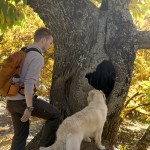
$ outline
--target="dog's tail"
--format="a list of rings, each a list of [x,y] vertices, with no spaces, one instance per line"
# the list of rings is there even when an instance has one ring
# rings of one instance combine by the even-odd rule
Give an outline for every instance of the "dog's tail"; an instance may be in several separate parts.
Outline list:
[[[59,141],[57,140],[54,144],[50,146],[45,148],[46,147],[40,147],[40,150],[59,150],[63,149],[64,145],[64,142],[63,141]]]

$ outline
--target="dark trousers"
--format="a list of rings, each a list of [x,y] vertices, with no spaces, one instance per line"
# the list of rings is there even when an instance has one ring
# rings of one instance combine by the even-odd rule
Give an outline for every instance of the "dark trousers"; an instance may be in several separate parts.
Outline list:
[[[39,145],[40,146],[46,147],[51,145],[54,143],[56,136],[56,132],[60,123],[61,117],[59,116],[61,116],[59,112],[55,107],[48,103],[36,97],[34,97],[33,100],[33,105],[34,109],[31,114],[31,115],[36,117],[45,119],[46,121],[44,127],[43,125],[42,133]],[[7,108],[11,115],[14,129],[14,134],[11,147],[11,150],[25,150],[26,142],[29,132],[29,121],[25,122],[21,122],[20,120],[23,115],[24,111],[26,107],[26,103],[25,100],[7,100]]]

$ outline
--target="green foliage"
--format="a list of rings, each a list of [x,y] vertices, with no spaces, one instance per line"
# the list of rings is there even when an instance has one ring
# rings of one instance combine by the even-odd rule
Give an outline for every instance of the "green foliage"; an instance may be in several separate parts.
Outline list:
[[[146,80],[140,83],[141,88],[142,86],[141,93],[142,91],[145,95],[146,101],[150,102],[150,77],[149,80]]]
[[[136,59],[134,63],[134,68],[132,81],[130,87],[126,101],[126,102],[124,105],[125,107],[122,113],[122,117],[124,118],[126,117],[132,119],[130,118],[138,119],[145,122],[145,121],[149,122],[150,118],[150,106],[150,92],[149,94],[150,88],[150,51],[146,50],[139,50],[136,55]],[[150,26],[149,27],[150,29]]]
[[[133,79],[132,80],[131,84],[132,90],[131,90],[132,92],[139,91],[137,92],[142,93],[146,96],[141,95],[140,97],[142,97],[142,100],[145,100],[145,102],[149,102],[149,96],[150,92],[149,94],[150,88],[150,51],[146,50],[142,50],[138,51],[134,65]]]
[[[144,24],[145,17],[149,14],[150,14],[150,8],[149,10],[150,6],[150,0],[131,0],[131,2],[129,6],[130,12],[133,17],[133,19],[136,25],[137,23],[138,25],[139,26],[140,26]]]
[[[134,64],[134,68],[132,81],[130,85],[130,87],[126,101],[126,102],[124,105],[125,107],[122,113],[122,117],[124,118],[126,117],[132,119],[130,118],[135,118],[145,122],[145,121],[149,122],[150,118],[150,93],[150,51],[148,50],[139,50],[136,55],[136,58]],[[130,9],[132,16],[133,14],[133,19],[136,26],[137,26],[138,30],[150,30],[150,24],[149,20],[150,16],[150,9],[149,3],[150,5],[150,0],[133,0],[130,6],[134,6],[135,7]]]
[[[11,28],[15,25],[19,25],[19,26],[23,27],[23,23],[25,18],[25,14],[24,9],[26,2],[27,4],[26,0],[0,0],[0,19],[1,17],[0,22],[0,35],[5,32],[7,28]]]
[[[119,146],[119,150],[127,150],[127,146],[125,146],[119,145],[118,148]]]

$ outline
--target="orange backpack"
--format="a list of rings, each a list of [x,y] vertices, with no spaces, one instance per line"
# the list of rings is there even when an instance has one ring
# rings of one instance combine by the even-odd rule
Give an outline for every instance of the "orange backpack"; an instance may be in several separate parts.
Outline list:
[[[33,48],[28,49],[25,47],[24,46],[21,50],[16,52],[8,57],[4,62],[0,69],[0,95],[3,96],[11,96],[16,95],[21,87],[17,86],[16,87],[12,81],[12,78],[15,76],[19,76],[21,71],[22,65],[23,63],[27,52],[32,51],[36,51],[40,53],[37,49]]]

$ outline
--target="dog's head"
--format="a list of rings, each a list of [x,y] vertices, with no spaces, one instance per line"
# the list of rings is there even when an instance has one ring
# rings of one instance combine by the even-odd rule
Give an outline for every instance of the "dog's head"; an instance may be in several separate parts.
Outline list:
[[[88,103],[88,104],[93,101],[100,101],[104,102],[106,100],[105,93],[104,95],[103,91],[99,90],[101,91],[95,89],[90,91],[89,91],[87,99]]]

